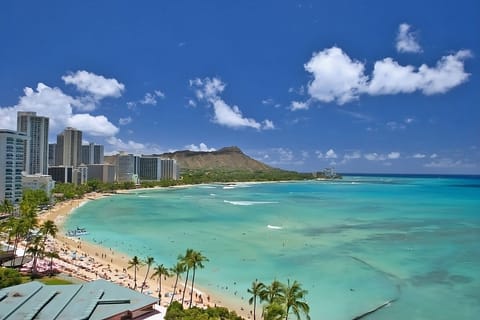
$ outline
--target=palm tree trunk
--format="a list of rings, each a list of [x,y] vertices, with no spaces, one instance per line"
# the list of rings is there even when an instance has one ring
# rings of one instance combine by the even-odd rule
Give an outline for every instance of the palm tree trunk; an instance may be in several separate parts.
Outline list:
[[[254,300],[253,307],[254,308],[253,312],[254,320],[256,320],[256,296],[254,296]]]
[[[189,274],[189,270],[187,268],[187,272],[184,286],[184,290],[182,296],[182,307],[184,302],[185,293],[187,289],[187,283]]]
[[[178,281],[179,275],[177,274],[175,283],[173,293],[170,301],[170,305],[172,303],[175,295]]]
[[[193,295],[194,285],[195,275],[195,271],[196,269],[194,264],[193,269],[192,280],[191,285],[190,300],[189,307],[190,309],[192,305]]]
[[[136,266],[134,266],[134,290],[136,290],[137,286],[136,271]]]
[[[148,276],[150,267],[150,264],[147,269],[147,272],[145,276],[144,280],[142,284],[141,291],[142,294],[144,289],[144,288],[146,284],[146,280]]]
[[[159,305],[161,305],[161,280],[162,274],[160,274],[159,277],[159,283],[158,281],[159,291],[158,295],[159,301]]]

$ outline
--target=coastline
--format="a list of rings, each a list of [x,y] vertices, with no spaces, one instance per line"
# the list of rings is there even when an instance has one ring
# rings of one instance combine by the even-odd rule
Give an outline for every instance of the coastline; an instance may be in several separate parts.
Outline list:
[[[57,237],[48,243],[59,252],[62,259],[67,265],[60,264],[62,272],[84,281],[91,281],[101,277],[133,289],[134,284],[133,277],[133,268],[128,269],[128,262],[133,258],[126,254],[103,246],[98,243],[85,241],[81,237],[75,238],[66,236],[64,226],[65,220],[73,211],[88,202],[115,195],[116,194],[90,193],[79,199],[69,200],[58,203],[52,208],[38,216],[40,222],[51,219],[58,227]],[[234,311],[240,316],[246,319],[252,318],[249,312],[250,306],[244,301],[231,301],[206,290],[195,283],[192,305],[200,307],[212,306],[222,306]],[[150,268],[149,276],[145,281],[147,285],[143,292],[158,299],[158,278],[150,279],[154,267],[162,262],[156,261]],[[171,298],[164,295],[173,292],[175,276],[162,279],[162,293],[161,306],[167,307]],[[137,272],[137,291],[139,291],[147,270],[147,266],[142,266]],[[181,300],[184,281],[179,281],[177,285],[177,291],[175,295],[175,300]],[[121,190],[118,194],[146,190],[152,190],[152,187],[143,189]],[[188,306],[190,288],[187,284],[184,306]],[[190,186],[180,186],[185,189]],[[142,260],[146,257],[138,257]]]

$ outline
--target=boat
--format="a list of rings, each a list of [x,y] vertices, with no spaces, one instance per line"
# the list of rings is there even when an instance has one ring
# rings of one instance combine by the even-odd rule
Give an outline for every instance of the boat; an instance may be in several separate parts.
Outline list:
[[[66,233],[66,236],[72,237],[76,237],[86,235],[90,234],[89,233],[85,228],[76,227],[76,228],[72,230],[68,230]]]

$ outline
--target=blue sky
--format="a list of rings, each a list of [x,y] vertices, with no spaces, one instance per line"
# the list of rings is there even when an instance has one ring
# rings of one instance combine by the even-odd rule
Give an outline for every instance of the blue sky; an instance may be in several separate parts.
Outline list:
[[[84,140],[105,145],[106,152],[159,153],[175,150],[212,150],[235,145],[254,158],[276,167],[300,171],[311,171],[333,166],[340,172],[444,173],[480,173],[480,39],[480,3],[474,0],[439,1],[149,1],[4,1],[0,6],[0,128],[16,129],[16,112],[20,110],[34,111],[51,119],[50,140],[54,142],[58,133],[69,125],[84,131]]]

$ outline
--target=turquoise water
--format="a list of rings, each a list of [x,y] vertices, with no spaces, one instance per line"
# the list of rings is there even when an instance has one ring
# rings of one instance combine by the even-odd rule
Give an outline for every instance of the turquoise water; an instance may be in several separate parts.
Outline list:
[[[65,228],[86,227],[90,232],[87,240],[139,257],[154,256],[158,262],[173,266],[178,255],[188,248],[199,250],[211,260],[197,274],[197,283],[208,291],[214,291],[226,299],[249,300],[247,289],[256,277],[263,282],[297,280],[309,291],[307,297],[313,320],[337,320],[351,319],[389,300],[396,299],[393,303],[363,319],[477,319],[480,311],[480,179],[463,177],[435,178],[391,176],[347,176],[341,181],[223,185],[203,185],[190,188],[140,191],[90,202],[76,210],[66,222]]]

